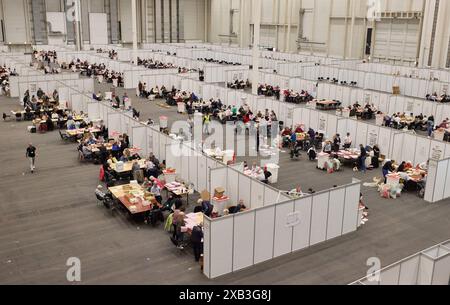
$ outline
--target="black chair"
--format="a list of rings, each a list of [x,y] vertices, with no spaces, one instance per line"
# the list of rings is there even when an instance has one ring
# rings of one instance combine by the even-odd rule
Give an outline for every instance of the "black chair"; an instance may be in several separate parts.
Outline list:
[[[11,115],[7,115],[6,113],[3,113],[3,119],[5,122],[8,118],[9,121],[11,119]]]
[[[203,210],[202,206],[196,206],[194,209],[194,213],[199,213],[203,211]]]

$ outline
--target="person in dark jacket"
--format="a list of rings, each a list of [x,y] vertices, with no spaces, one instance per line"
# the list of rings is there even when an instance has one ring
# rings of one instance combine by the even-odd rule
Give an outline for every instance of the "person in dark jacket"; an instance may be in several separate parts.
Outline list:
[[[212,211],[213,213],[213,205],[209,202],[211,201],[203,201],[202,204],[203,211],[202,211],[206,216],[211,217]]]
[[[374,155],[372,158],[371,163],[374,169],[375,167],[375,169],[379,168],[380,150],[377,144],[373,147],[373,151]]]
[[[197,262],[199,262],[201,255],[203,251],[203,231],[201,226],[200,225],[198,226],[194,226],[192,230],[191,239],[196,263]]]
[[[360,148],[360,155],[359,159],[360,163],[360,171],[366,173],[366,164],[367,152],[363,145],[361,143]]]
[[[382,169],[383,176],[385,180],[384,182],[386,185],[387,181],[387,176],[389,173],[394,171],[394,168],[391,160],[386,160],[386,161]]]

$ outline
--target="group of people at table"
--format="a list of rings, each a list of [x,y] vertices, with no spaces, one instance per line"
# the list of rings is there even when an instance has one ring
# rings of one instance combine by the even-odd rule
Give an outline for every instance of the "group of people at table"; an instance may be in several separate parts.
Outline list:
[[[142,59],[138,57],[137,60],[138,67],[139,66],[144,66],[145,68],[152,69],[170,69],[177,68],[174,64],[170,63],[164,63],[160,61],[151,59]]]
[[[236,79],[235,81],[231,82],[227,82],[227,87],[231,89],[236,89],[240,90],[248,88],[252,88],[250,87],[252,86],[249,79],[245,80],[247,81]]]
[[[355,104],[344,109],[345,110],[349,111],[349,116],[351,117],[355,117],[359,118],[363,120],[369,120],[374,119],[376,113],[377,115],[378,111],[377,107],[373,104],[368,103],[367,102],[365,106],[360,105],[357,101]]]
[[[358,170],[365,173],[368,167],[371,169],[377,169],[382,167],[382,173],[386,184],[388,175],[394,173],[398,173],[400,178],[404,181],[407,189],[411,189],[409,184],[413,183],[412,190],[416,189],[417,183],[424,183],[426,180],[427,163],[423,163],[414,168],[413,164],[409,161],[405,161],[398,165],[394,161],[387,159],[383,161],[380,149],[377,145],[364,147],[361,143],[357,149],[352,149],[353,140],[349,132],[342,141],[339,134],[334,135],[332,140],[324,140],[324,135],[317,132],[310,128],[306,133],[303,129],[303,126],[299,125],[294,131],[289,128],[285,128],[281,134],[284,145],[294,149],[299,146],[306,151],[310,161],[315,161],[325,157],[324,168],[330,172],[338,171],[344,162],[348,162],[353,166],[355,171]]]
[[[10,82],[9,77],[12,76],[16,76],[18,75],[16,71],[16,69],[11,70],[11,69],[6,67],[6,65],[5,64],[2,68],[0,65],[0,86],[1,94],[4,95],[9,96],[10,94]]]
[[[59,64],[57,58],[57,52],[55,51],[39,51],[35,50],[32,55],[32,60],[30,65],[37,64],[37,68],[40,69],[44,70],[45,74],[56,74],[61,73],[60,65]]]
[[[282,93],[283,101],[290,103],[298,104],[303,103],[307,103],[313,100],[314,98],[309,92],[305,90],[301,90],[301,92],[297,92],[291,89],[285,89]],[[273,86],[266,84],[261,84],[258,88],[258,95],[261,95],[269,97],[274,97],[278,100],[282,99],[281,98],[281,91],[279,86]]]
[[[98,77],[100,81],[106,80],[107,83],[112,83],[112,84],[116,81],[118,87],[123,87],[124,83],[123,74],[106,68],[105,64],[97,64],[95,63],[91,64],[87,61],[82,61],[79,59],[73,60],[68,64],[62,64],[62,68],[71,70],[75,72],[79,72],[89,77]]]
[[[450,101],[450,95],[444,94],[438,95],[437,92],[432,93],[434,94],[428,94],[426,95],[426,99],[429,101],[445,103],[449,103]]]
[[[372,147],[360,145],[358,149],[351,149],[353,144],[353,140],[349,132],[342,141],[340,134],[334,135],[331,140],[325,140],[324,134],[309,128],[307,132],[303,125],[299,125],[293,130],[287,127],[281,132],[282,142],[284,147],[288,147],[295,152],[302,150],[306,151],[310,161],[314,161],[319,157],[327,157],[327,162],[325,162],[325,169],[338,172],[343,162],[350,162],[353,167],[363,172],[367,171],[367,164],[366,159],[370,156],[370,166],[373,168],[379,168],[380,156],[380,150],[377,144]]]

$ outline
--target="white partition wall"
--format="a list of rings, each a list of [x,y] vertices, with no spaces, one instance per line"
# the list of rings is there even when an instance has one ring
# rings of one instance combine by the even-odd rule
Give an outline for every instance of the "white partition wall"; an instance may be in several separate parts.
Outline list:
[[[98,102],[88,102],[87,105],[87,112],[89,119],[89,120],[93,121],[96,120],[101,119],[100,111],[100,107]]]
[[[139,126],[135,126],[132,128],[132,132],[130,136],[132,141],[132,146],[140,149],[140,155],[143,156],[148,156],[150,151],[149,152],[149,148],[148,139],[149,141],[148,133],[149,129],[147,126],[141,125]]]
[[[415,254],[375,272],[369,276],[363,278],[350,284],[351,285],[448,285],[450,282],[450,240]]]
[[[429,162],[427,179],[425,193],[425,201],[432,203],[438,202],[445,199],[450,198],[450,159],[437,160],[433,157]]]
[[[326,241],[357,230],[358,224],[358,212],[360,189],[360,181],[341,187],[322,192],[296,200],[289,200],[279,203],[216,219],[205,218],[204,260],[205,264],[204,273],[208,278],[214,278],[249,267],[276,257],[307,248],[312,245]]]
[[[111,112],[107,114],[107,125],[110,139],[111,138],[115,137],[113,135],[119,133],[117,134],[122,134],[122,120],[121,118],[122,114],[118,112]]]

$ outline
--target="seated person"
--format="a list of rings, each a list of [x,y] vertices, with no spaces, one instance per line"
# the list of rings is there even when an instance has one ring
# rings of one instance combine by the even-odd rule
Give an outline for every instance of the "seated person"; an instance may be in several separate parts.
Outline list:
[[[332,152],[332,143],[330,141],[326,141],[325,145],[324,146],[323,152],[329,154],[333,153]]]
[[[88,146],[89,145],[83,144],[82,148],[82,152],[83,158],[87,159],[91,159],[92,157],[92,153]]]
[[[66,124],[67,125],[67,129],[69,130],[73,130],[76,129],[75,121],[73,120],[72,116],[69,116],[69,117]]]
[[[211,204],[209,200],[207,201],[202,201],[202,206],[203,210],[202,211],[206,216],[211,217],[212,211],[213,213],[213,208],[214,208],[212,204]]]
[[[233,206],[228,208],[228,212],[231,214],[234,214],[246,211],[247,209],[248,208],[244,205],[244,201],[242,200],[240,200],[237,206]]]

